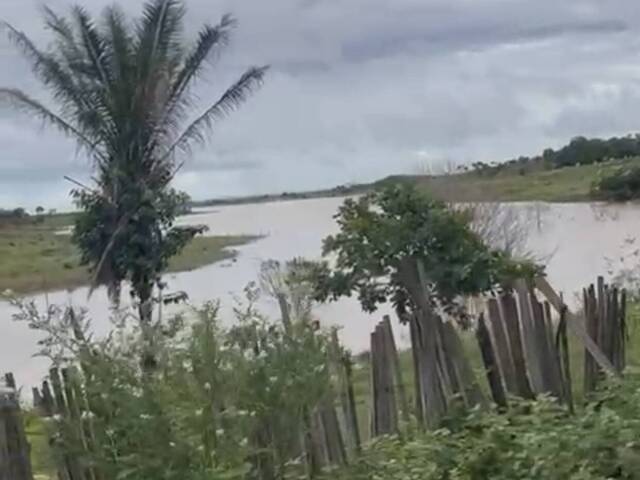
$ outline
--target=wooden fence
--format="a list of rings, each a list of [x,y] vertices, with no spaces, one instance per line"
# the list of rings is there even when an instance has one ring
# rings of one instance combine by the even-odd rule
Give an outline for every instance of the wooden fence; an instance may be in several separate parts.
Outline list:
[[[6,374],[4,381],[0,381],[0,480],[33,480],[30,457],[30,448],[25,435],[24,426],[14,379],[11,374]]]
[[[608,285],[600,277],[597,282],[584,290],[584,320],[571,312],[543,278],[531,284],[519,281],[512,290],[487,299],[485,311],[479,315],[474,329],[489,389],[482,388],[469,359],[469,349],[463,345],[460,329],[452,322],[433,313],[418,311],[402,321],[408,322],[411,341],[412,379],[403,371],[390,318],[385,316],[372,333],[369,354],[370,367],[369,424],[370,436],[403,433],[403,424],[414,418],[422,428],[436,428],[445,415],[460,408],[489,408],[492,402],[500,409],[508,408],[510,397],[532,398],[541,394],[551,394],[573,411],[574,395],[571,374],[568,333],[572,332],[584,348],[585,393],[589,394],[606,374],[620,375],[626,364],[626,294]],[[325,466],[345,464],[360,451],[363,435],[354,391],[353,362],[349,353],[342,349],[335,331],[327,361],[335,380],[327,396],[319,400],[315,408],[304,412],[298,454],[305,457],[309,478]],[[33,391],[35,406],[46,416],[59,416],[75,426],[72,436],[80,454],[57,457],[57,480],[103,480],[102,474],[90,461],[95,442],[92,421],[92,407],[82,386],[81,373],[73,368],[51,370],[47,381]],[[29,462],[29,447],[26,441],[15,390],[0,395],[0,480],[32,480]],[[282,316],[286,327],[291,322],[285,308]],[[12,377],[7,376],[7,384],[16,387]]]

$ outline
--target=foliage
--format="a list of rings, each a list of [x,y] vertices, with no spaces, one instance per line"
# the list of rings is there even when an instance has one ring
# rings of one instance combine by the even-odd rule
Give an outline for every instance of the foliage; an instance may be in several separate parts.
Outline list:
[[[95,441],[89,452],[83,447],[78,418],[54,416],[48,423],[45,430],[54,438],[53,453],[59,461],[67,454],[78,454],[81,462],[96,466],[105,478],[123,480],[205,480],[245,478],[278,478],[301,474],[299,441],[305,429],[303,413],[312,410],[329,393],[328,335],[303,322],[297,322],[286,333],[282,323],[269,321],[255,309],[259,291],[253,285],[246,288],[247,299],[235,308],[236,324],[227,328],[220,323],[217,303],[207,303],[187,317],[172,317],[156,331],[158,370],[151,376],[141,368],[138,359],[146,344],[139,322],[120,315],[107,339],[91,338],[87,316],[82,311],[70,317],[70,310],[53,307],[41,314],[30,304],[16,303],[21,309],[15,320],[25,321],[44,335],[42,352],[61,366],[78,366],[89,411],[79,421],[90,423]]]
[[[640,167],[637,166],[629,168],[620,168],[611,174],[597,180],[594,184],[592,190],[593,196],[601,200],[622,201],[627,201],[640,198]]]
[[[10,210],[0,209],[0,220],[19,220],[28,217],[28,213],[24,208],[20,207]]]
[[[541,155],[530,157],[522,156],[505,162],[488,164],[483,162],[475,162],[472,166],[479,175],[495,175],[508,166],[517,166],[523,175],[527,173],[527,168],[538,165],[547,168],[561,168],[570,166],[594,164],[613,159],[621,159],[640,156],[640,134],[621,137],[612,137],[608,139],[588,138],[581,136],[575,137],[566,145],[557,150],[550,148],[545,149]]]
[[[128,280],[141,303],[148,301],[152,294],[151,287],[160,281],[160,273],[166,270],[170,259],[182,251],[194,236],[205,231],[206,227],[173,227],[173,222],[184,206],[181,195],[172,189],[151,192],[142,184],[138,184],[132,179],[116,205],[95,192],[75,191],[77,204],[83,209],[83,214],[77,217],[72,239],[82,252],[81,264],[94,266],[94,284],[105,284],[109,286],[115,299],[119,294],[120,281]],[[133,217],[122,216],[122,212],[136,212]]]
[[[83,252],[82,260],[93,268],[95,284],[107,284],[116,294],[122,281],[129,280],[141,305],[140,318],[149,323],[149,308],[141,307],[150,299],[152,288],[171,256],[179,252],[198,230],[173,228],[179,195],[170,188],[171,181],[183,164],[179,154],[189,153],[193,145],[204,141],[214,122],[237,108],[262,81],[266,68],[251,67],[216,100],[197,113],[195,85],[206,73],[210,60],[216,57],[227,44],[236,21],[225,15],[217,25],[204,25],[193,43],[186,43],[184,33],[185,3],[179,0],[147,0],[140,17],[131,23],[117,6],[107,8],[99,21],[94,21],[83,7],[75,6],[67,18],[45,8],[45,25],[53,35],[53,42],[47,50],[40,49],[24,34],[10,25],[5,25],[10,37],[32,66],[37,77],[49,91],[58,107],[56,112],[18,89],[0,88],[0,100],[40,119],[75,140],[80,148],[90,156],[95,173],[93,189],[82,186],[73,194],[83,212],[77,221],[75,239]]]
[[[391,437],[376,440],[366,447],[363,454],[355,463],[341,471],[332,473],[330,478],[338,480],[382,479],[389,480],[473,480],[496,479],[593,480],[607,478],[634,479],[640,478],[640,419],[637,408],[640,397],[640,380],[635,377],[622,383],[612,384],[597,395],[589,405],[575,416],[571,416],[549,398],[542,398],[535,402],[523,402],[504,414],[475,411],[460,419],[450,419],[448,427],[410,439]]]
[[[513,278],[533,274],[537,269],[532,265],[512,260],[503,252],[489,248],[469,226],[468,212],[449,208],[444,203],[434,200],[410,186],[392,186],[357,199],[347,199],[335,216],[341,232],[324,240],[324,255],[335,255],[335,268],[330,268],[328,263],[321,264],[315,271],[318,298],[325,300],[356,293],[365,311],[374,311],[378,304],[391,300],[399,311],[411,306],[411,285],[416,276],[413,272],[418,262],[424,266],[427,285],[420,286],[420,290],[430,292],[433,305],[451,309],[455,308],[457,296],[477,294],[506,284]]]
[[[307,322],[312,321],[312,309],[314,305],[314,285],[311,278],[315,264],[302,258],[297,258],[283,263],[276,260],[267,260],[260,265],[259,284],[262,291],[274,299],[284,298],[289,306],[291,316],[294,321]]]
[[[640,135],[630,135],[623,137],[614,137],[605,140],[596,138],[588,139],[584,137],[577,137],[571,140],[569,144],[557,151],[550,149],[545,150],[544,155],[545,160],[550,162],[556,167],[572,166],[578,164],[585,164],[598,163],[611,158],[617,159],[636,156],[640,155]]]

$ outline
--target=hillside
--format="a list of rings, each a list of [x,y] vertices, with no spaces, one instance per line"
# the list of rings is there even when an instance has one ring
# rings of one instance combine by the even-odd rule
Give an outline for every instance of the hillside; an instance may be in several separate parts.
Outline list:
[[[545,162],[532,159],[522,162],[475,166],[473,170],[461,171],[449,174],[433,175],[393,175],[372,183],[343,186],[313,191],[214,199],[192,202],[195,207],[232,205],[306,199],[335,197],[362,194],[384,185],[406,182],[415,184],[428,191],[435,197],[445,201],[459,202],[476,201],[536,201],[559,202],[587,201],[592,200],[591,190],[595,181],[625,167],[640,166],[640,156],[621,160],[612,160],[598,163],[552,168]]]
[[[447,201],[540,201],[557,202],[586,201],[591,200],[591,188],[595,181],[614,172],[622,167],[640,166],[640,158],[616,160],[594,164],[573,166],[551,169],[546,169],[542,167],[524,170],[515,166],[477,170],[449,175],[429,176],[406,176],[388,177],[377,184],[401,181],[414,183],[427,190],[435,197]]]

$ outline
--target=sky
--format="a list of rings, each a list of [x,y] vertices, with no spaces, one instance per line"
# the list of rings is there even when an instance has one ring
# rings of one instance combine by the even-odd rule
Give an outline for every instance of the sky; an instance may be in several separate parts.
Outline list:
[[[609,136],[640,132],[640,7],[637,0],[293,0],[187,0],[187,28],[194,36],[204,22],[216,23],[224,13],[233,13],[239,23],[231,44],[197,92],[204,108],[250,65],[271,65],[263,87],[237,112],[216,125],[207,145],[195,151],[177,178],[177,186],[198,199],[235,195],[304,190],[374,180],[390,174],[432,172],[444,165],[499,160],[540,153],[546,146],[559,147],[575,136]],[[83,180],[91,178],[90,164],[69,140],[16,113],[0,109],[0,205],[65,209],[71,205],[65,174]],[[29,34],[39,45],[46,46],[49,38],[42,27],[40,0],[0,0],[0,17]],[[47,99],[47,95],[6,38],[0,38],[0,86],[18,86],[38,98]],[[82,5],[97,16],[110,0],[79,0]],[[141,12],[142,0],[119,0],[125,10],[133,16]],[[51,0],[45,3],[62,14],[68,10],[70,2]]]

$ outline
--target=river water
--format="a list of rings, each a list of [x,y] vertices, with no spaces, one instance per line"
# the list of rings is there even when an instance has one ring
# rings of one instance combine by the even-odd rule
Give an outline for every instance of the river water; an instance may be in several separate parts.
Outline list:
[[[268,259],[286,260],[298,256],[314,259],[320,258],[322,239],[337,230],[333,216],[343,199],[329,198],[231,206],[201,210],[179,221],[184,224],[195,223],[209,225],[209,235],[259,234],[263,236],[260,240],[238,248],[239,254],[236,261],[225,261],[188,272],[168,275],[169,291],[188,291],[191,303],[196,305],[207,300],[220,299],[222,304],[221,314],[225,321],[232,321],[233,297],[241,294],[245,285],[256,279],[261,262]],[[622,205],[608,206],[584,203],[568,204],[521,204],[512,205],[527,218],[527,248],[539,258],[545,259],[550,282],[568,298],[598,275],[607,275],[623,267],[629,267],[639,260],[634,239],[640,236],[640,205]],[[0,371],[12,371],[23,385],[33,385],[39,382],[47,367],[47,361],[32,356],[37,349],[37,335],[23,324],[11,321],[12,307],[0,301]],[[340,335],[343,342],[356,352],[367,348],[370,330],[387,310],[383,309],[373,315],[363,313],[354,299],[347,299],[319,307],[315,312],[324,325],[338,325],[342,327]],[[46,302],[87,306],[97,335],[105,333],[109,327],[108,303],[104,291],[97,291],[89,299],[87,287],[70,292],[62,291],[37,296],[36,301],[43,307]],[[276,311],[275,304],[266,303],[262,306],[268,314]],[[406,343],[408,333],[403,329],[398,329],[400,342]]]

